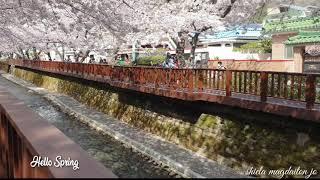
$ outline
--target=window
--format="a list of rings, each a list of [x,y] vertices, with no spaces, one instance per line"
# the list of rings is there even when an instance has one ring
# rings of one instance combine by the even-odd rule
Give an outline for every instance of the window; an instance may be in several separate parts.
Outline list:
[[[141,45],[142,48],[154,48],[149,44],[145,44],[147,45]]]
[[[285,49],[285,59],[289,59],[293,58],[293,46],[286,46]]]
[[[245,43],[235,43],[233,44],[234,48],[240,48],[240,46],[247,44]]]
[[[156,48],[163,48],[163,45],[160,44],[155,47]]]
[[[285,12],[286,12],[290,9],[287,7],[281,7],[279,8],[280,12],[280,13]]]
[[[207,45],[210,47],[221,47],[221,44],[209,44],[211,45]]]
[[[207,60],[209,56],[209,53],[207,52],[203,53],[200,55],[202,56],[201,59],[203,60]]]
[[[209,1],[213,4],[216,4],[217,2],[217,0],[211,0]]]

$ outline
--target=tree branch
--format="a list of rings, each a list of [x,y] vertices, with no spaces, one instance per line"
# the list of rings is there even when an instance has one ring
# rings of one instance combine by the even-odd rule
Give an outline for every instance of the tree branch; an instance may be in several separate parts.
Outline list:
[[[226,9],[224,11],[220,17],[223,18],[225,18],[231,11],[233,6],[237,0],[231,0],[230,6],[229,4]]]
[[[0,8],[0,10],[11,10],[15,8],[12,7],[3,7],[5,8]]]
[[[197,31],[197,29],[195,25],[195,21],[194,20],[191,24],[191,26],[195,29],[193,30]]]

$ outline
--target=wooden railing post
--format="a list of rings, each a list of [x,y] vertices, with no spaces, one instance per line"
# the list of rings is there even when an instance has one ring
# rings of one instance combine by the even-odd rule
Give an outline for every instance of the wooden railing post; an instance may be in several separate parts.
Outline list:
[[[204,79],[203,75],[203,71],[201,68],[200,70],[196,70],[197,72],[196,71],[197,81],[197,91],[203,91],[203,83]]]
[[[193,74],[194,70],[190,69],[188,71],[188,85],[189,93],[193,93],[194,89],[194,84],[193,86],[194,83],[193,78],[194,80]]]
[[[163,72],[159,70],[161,69],[155,68],[154,71],[154,81],[155,87],[156,89],[160,87],[159,85],[160,79],[160,74]]]
[[[260,98],[261,102],[265,102],[267,101],[268,87],[268,73],[266,72],[261,72],[260,77],[261,75],[260,80],[261,80],[260,83]]]
[[[316,86],[315,88],[316,77],[313,75],[307,75],[306,84],[305,94],[306,106],[307,109],[312,109],[314,106],[316,94]]]
[[[225,84],[226,82],[226,96],[231,96],[232,79],[232,71],[228,70],[226,70],[226,79],[225,77],[226,81]]]

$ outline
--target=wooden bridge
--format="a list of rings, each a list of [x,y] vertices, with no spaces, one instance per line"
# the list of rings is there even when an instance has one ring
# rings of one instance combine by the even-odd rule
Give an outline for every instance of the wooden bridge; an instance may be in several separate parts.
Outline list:
[[[317,86],[319,81],[319,75],[313,74],[255,71],[224,70],[210,69],[167,69],[151,67],[129,67],[94,64],[73,63],[42,61],[20,60],[14,60],[9,63],[18,67],[25,68],[80,78],[110,84],[111,86],[133,90],[146,93],[189,101],[204,101],[217,103],[280,115],[289,116],[295,118],[320,122],[320,95],[317,90]]]

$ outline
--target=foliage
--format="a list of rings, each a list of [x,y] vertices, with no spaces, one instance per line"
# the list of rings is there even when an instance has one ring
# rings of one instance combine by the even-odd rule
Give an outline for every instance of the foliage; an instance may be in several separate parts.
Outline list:
[[[143,54],[140,54],[140,56],[162,56],[166,55],[166,49],[160,48],[154,50],[152,49],[145,50],[147,51]]]
[[[271,53],[272,49],[272,43],[271,39],[264,39],[266,40],[262,40],[254,42],[253,42],[246,44],[234,49],[236,51],[242,52],[257,53]]]
[[[166,58],[166,50],[164,49],[155,49],[157,50],[148,49],[145,53],[141,54],[139,54],[139,56],[137,60],[137,65],[151,65],[160,64],[164,62]]]
[[[137,65],[149,65],[153,64],[151,65],[161,64],[166,60],[166,56],[158,55],[156,56],[147,56],[138,58]]]

